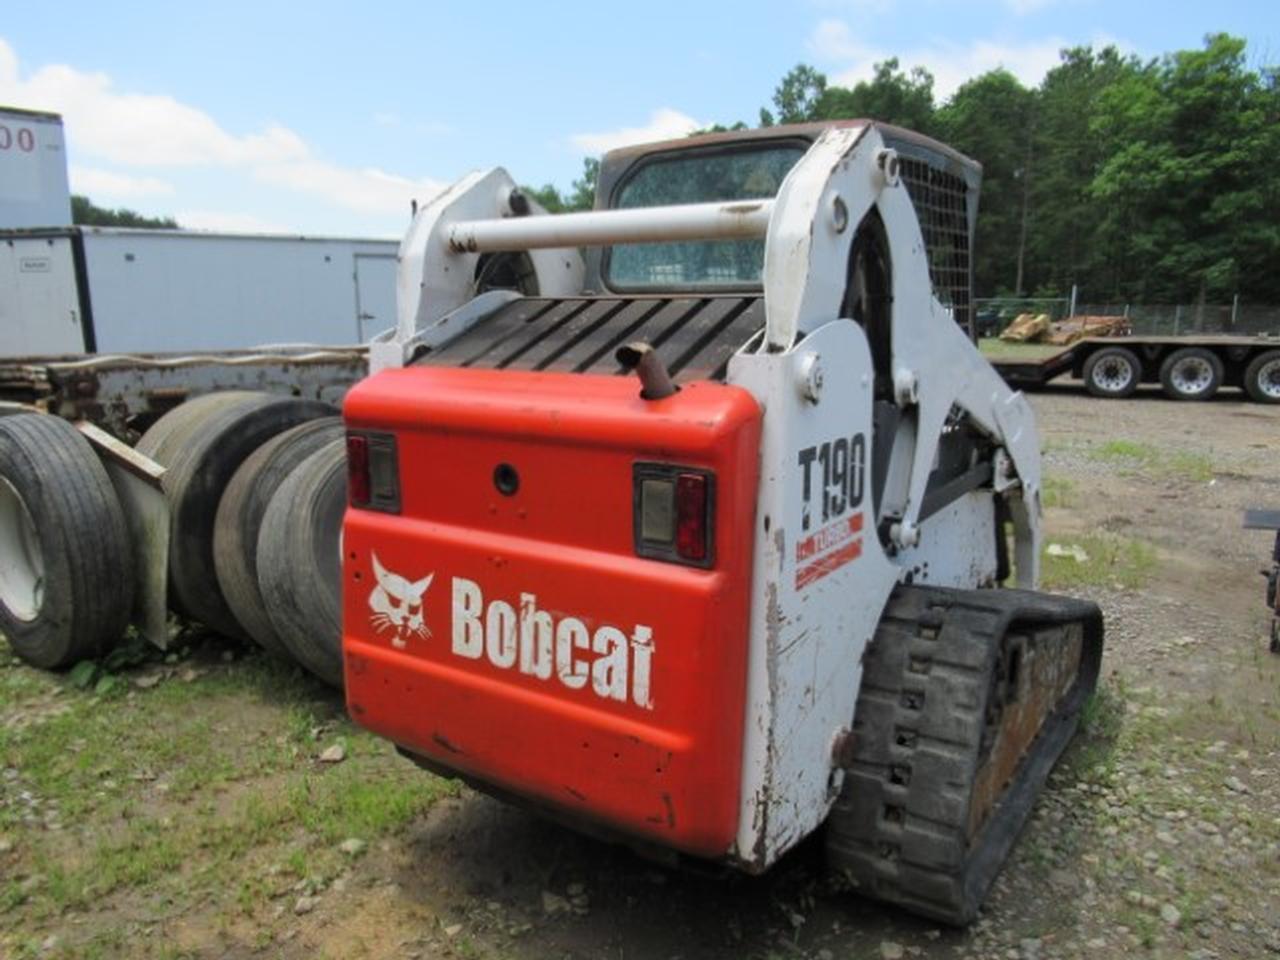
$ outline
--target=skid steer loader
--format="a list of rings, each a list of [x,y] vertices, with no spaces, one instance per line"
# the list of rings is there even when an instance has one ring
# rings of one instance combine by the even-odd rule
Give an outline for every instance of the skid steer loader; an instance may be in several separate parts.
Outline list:
[[[539,216],[501,168],[469,176],[419,211],[400,251],[398,328],[371,346],[371,374],[345,400],[350,500],[343,527],[343,649],[349,713],[421,765],[652,853],[710,859],[759,873],[820,828],[832,866],[868,895],[953,924],[973,919],[1098,678],[1103,622],[1095,604],[1036,592],[1041,510],[1039,443],[1029,404],[1000,380],[969,337],[972,240],[980,166],[932,140],[872,121],[716,135],[618,151],[604,158],[595,212]]]

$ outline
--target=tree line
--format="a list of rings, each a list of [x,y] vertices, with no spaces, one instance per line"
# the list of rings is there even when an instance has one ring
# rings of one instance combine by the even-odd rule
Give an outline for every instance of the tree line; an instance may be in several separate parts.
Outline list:
[[[73,194],[71,198],[72,222],[77,225],[142,228],[155,229],[179,229],[179,224],[171,217],[149,217],[127,208],[106,208],[95,205],[86,195]]]
[[[1010,295],[1063,296],[1077,283],[1088,302],[1111,300],[1154,303],[1225,302],[1237,294],[1251,302],[1280,303],[1280,67],[1249,65],[1244,39],[1213,33],[1200,49],[1175,51],[1147,61],[1109,46],[1067,48],[1037,87],[1027,87],[1004,68],[972,78],[939,104],[932,75],[922,67],[904,69],[896,58],[876,64],[871,79],[843,88],[809,65],[797,65],[777,84],[770,106],[760,110],[758,126],[851,118],[873,118],[928,134],[983,163],[984,172],[975,253],[976,294],[983,297]],[[567,196],[550,186],[532,192],[555,210],[590,207],[597,163],[591,159]],[[740,122],[710,130],[745,129]]]

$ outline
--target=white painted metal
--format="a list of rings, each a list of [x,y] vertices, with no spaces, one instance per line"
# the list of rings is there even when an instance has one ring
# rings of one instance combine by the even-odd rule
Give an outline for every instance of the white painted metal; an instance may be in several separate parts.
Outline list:
[[[772,199],[570,213],[552,217],[526,217],[456,222],[449,227],[449,244],[452,252],[476,252],[632,243],[672,242],[676,241],[759,238],[765,236],[773,203]]]
[[[874,370],[866,338],[857,325],[833,318],[790,351],[739,354],[730,361],[728,380],[757,396],[764,410],[748,656],[747,703],[739,829],[735,857],[751,870],[763,870],[822,822],[841,785],[831,755],[835,734],[851,725],[861,674],[859,651],[871,636],[899,571],[886,557],[876,537],[871,509],[869,457],[864,474],[862,556],[802,589],[796,587],[797,543],[817,525],[804,530],[800,450],[857,433],[871,440]],[[809,355],[817,355],[825,372],[817,403],[804,396]]]
[[[419,209],[399,249],[399,270],[397,280],[397,324],[394,336],[370,344],[370,372],[405,364],[416,335],[471,300],[477,292],[475,281],[479,252],[453,252],[448,241],[453,223],[514,215],[509,201],[517,185],[503,168],[471,172]],[[536,275],[538,291],[543,296],[570,296],[582,292],[584,268],[581,256],[575,248],[530,250],[528,254]],[[545,210],[529,198],[530,217],[546,216]]]
[[[84,338],[70,234],[52,233],[46,236],[13,235],[0,242],[0,356],[62,355],[83,352]]]
[[[43,603],[45,571],[42,552],[33,519],[23,497],[6,478],[0,476],[0,600],[18,620],[30,622],[38,616]]]
[[[0,229],[65,227],[71,224],[70,197],[62,122],[59,115],[0,108]]]
[[[730,362],[729,381],[753,392],[765,409],[748,669],[748,704],[737,856],[750,869],[763,869],[824,821],[840,785],[830,752],[834,740],[853,720],[862,651],[872,636],[892,586],[929,562],[929,582],[971,587],[991,582],[995,569],[994,516],[989,493],[968,496],[920,524],[919,512],[946,418],[957,407],[1000,445],[1011,475],[1000,478],[1010,489],[1020,585],[1033,586],[1037,572],[1039,533],[1039,453],[1031,412],[1024,399],[1007,388],[932,293],[922,234],[905,186],[881,167],[884,145],[874,127],[827,132],[795,167],[779,191],[766,242],[764,284],[767,313],[764,342],[757,352],[742,352]],[[871,447],[864,465],[865,514],[860,557],[802,588],[795,577],[796,541],[803,535],[801,451],[822,440],[863,432],[870,441],[874,371],[866,338],[858,324],[839,320],[855,228],[874,207],[884,222],[892,264],[892,382],[904,417],[892,448],[880,514],[871,514]],[[825,370],[817,403],[807,399],[810,355]],[[890,558],[875,534],[881,520],[892,521],[898,549]]]
[[[386,253],[355,253],[354,258],[354,276],[357,329],[357,342],[364,343],[386,330],[394,328],[396,315],[395,282],[397,265],[395,253],[388,250]]]
[[[119,353],[235,349],[270,343],[352,344],[361,342],[355,295],[355,256],[394,257],[394,241],[85,228],[83,239],[98,351]],[[387,270],[384,279],[390,296],[393,275]]]

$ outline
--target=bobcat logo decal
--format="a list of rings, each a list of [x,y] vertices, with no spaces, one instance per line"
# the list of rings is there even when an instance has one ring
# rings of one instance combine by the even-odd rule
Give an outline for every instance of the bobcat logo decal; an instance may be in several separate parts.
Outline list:
[[[374,552],[371,557],[377,584],[369,596],[369,605],[372,611],[370,621],[375,631],[380,634],[388,630],[394,631],[391,641],[393,646],[403,649],[410,635],[428,639],[432,635],[424,621],[424,595],[433,580],[434,573],[413,582],[398,574],[384,568]]]

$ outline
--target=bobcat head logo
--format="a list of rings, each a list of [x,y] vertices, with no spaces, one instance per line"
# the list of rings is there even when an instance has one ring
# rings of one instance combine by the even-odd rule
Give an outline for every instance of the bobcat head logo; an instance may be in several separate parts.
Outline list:
[[[378,634],[393,630],[392,645],[403,649],[409,636],[414,635],[425,639],[431,636],[431,632],[426,626],[424,620],[424,594],[431,584],[434,574],[430,574],[420,580],[412,582],[402,576],[384,568],[374,552],[371,557],[377,584],[369,596],[369,606],[373,612],[369,620]]]

